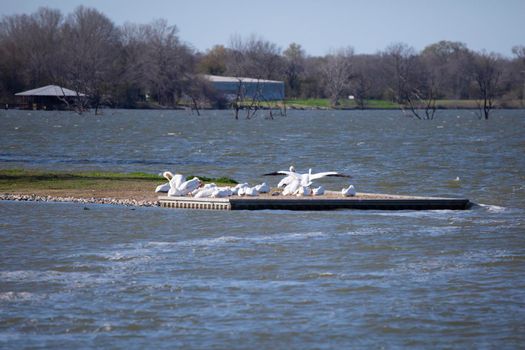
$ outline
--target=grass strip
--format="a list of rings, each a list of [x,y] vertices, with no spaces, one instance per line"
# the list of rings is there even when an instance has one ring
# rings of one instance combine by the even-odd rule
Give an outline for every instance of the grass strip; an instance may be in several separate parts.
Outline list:
[[[166,182],[166,179],[156,174],[150,174],[141,172],[125,173],[91,171],[81,172],[70,172],[48,171],[28,169],[0,169],[0,191],[5,192],[20,190],[43,190],[48,189],[52,190],[75,189],[80,188],[94,190],[98,189],[102,190],[126,188],[148,188],[148,186],[154,189],[154,185]],[[202,176],[196,176],[204,182],[208,183],[213,182],[219,185],[230,185],[238,183],[234,180],[226,177],[214,178]],[[194,176],[188,176],[189,179]]]

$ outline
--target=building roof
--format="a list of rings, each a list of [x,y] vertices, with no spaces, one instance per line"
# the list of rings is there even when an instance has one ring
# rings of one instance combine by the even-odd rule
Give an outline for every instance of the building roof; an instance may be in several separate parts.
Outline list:
[[[212,82],[218,82],[237,83],[240,81],[244,83],[276,83],[280,84],[284,83],[282,81],[278,81],[261,79],[242,77],[229,77],[225,76],[209,75],[204,75],[205,78]]]
[[[65,88],[55,85],[48,85],[43,87],[42,87],[22,92],[16,93],[15,96],[46,96],[65,97],[63,96],[70,97],[85,96],[85,94],[76,92],[69,89]]]

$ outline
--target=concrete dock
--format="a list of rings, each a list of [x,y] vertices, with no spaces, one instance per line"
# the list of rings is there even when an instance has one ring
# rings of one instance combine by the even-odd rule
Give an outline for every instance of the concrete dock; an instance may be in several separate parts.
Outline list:
[[[305,197],[263,195],[256,197],[234,196],[226,198],[204,198],[159,196],[160,206],[168,208],[213,210],[266,210],[270,209],[279,210],[324,210],[347,209],[375,210],[464,210],[470,207],[471,203],[468,199],[458,198],[422,197],[380,194],[360,193],[353,197],[342,197],[339,193],[333,192],[326,195],[315,197],[311,196]]]

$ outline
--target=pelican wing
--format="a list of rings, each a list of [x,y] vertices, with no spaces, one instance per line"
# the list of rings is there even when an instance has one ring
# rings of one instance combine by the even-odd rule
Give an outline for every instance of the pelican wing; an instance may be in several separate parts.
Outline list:
[[[263,176],[273,176],[288,175],[289,172],[285,171],[276,171],[274,172],[263,174]]]
[[[336,172],[320,172],[322,173],[317,173],[309,175],[309,179],[312,180],[314,180],[329,176],[336,177],[342,177],[349,178],[352,176],[344,174],[343,174]]]
[[[277,172],[267,173],[262,176],[277,176],[282,175],[291,176],[294,178],[300,178],[301,174],[295,173],[296,172],[284,171],[275,171]]]

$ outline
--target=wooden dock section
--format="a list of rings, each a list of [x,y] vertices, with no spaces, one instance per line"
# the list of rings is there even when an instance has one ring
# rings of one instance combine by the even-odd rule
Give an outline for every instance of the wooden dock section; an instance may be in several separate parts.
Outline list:
[[[227,198],[201,198],[160,196],[159,200],[161,207],[184,209],[223,210],[323,210],[348,209],[373,210],[464,210],[470,208],[471,204],[468,199],[456,198],[422,197],[378,194],[360,193],[353,197],[344,197],[334,192],[324,196],[314,197],[275,196],[269,195],[262,195],[258,197],[244,197],[234,196]]]

